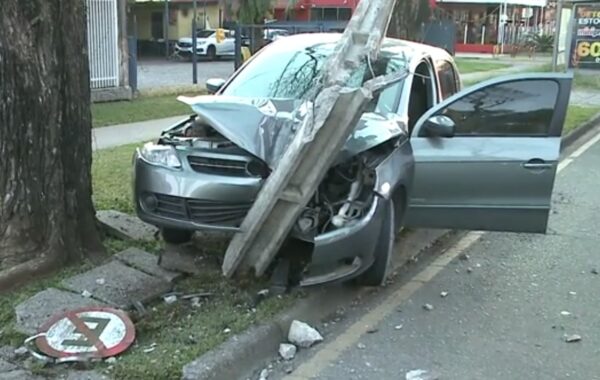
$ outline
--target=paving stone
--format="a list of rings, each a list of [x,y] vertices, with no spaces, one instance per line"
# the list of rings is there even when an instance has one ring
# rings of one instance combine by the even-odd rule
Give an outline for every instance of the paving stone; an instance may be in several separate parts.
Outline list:
[[[0,380],[2,377],[2,373],[7,372],[9,372],[17,369],[18,367],[15,365],[5,360],[1,359],[0,360]]]
[[[70,371],[64,379],[67,380],[108,380],[111,378],[94,370],[88,370],[86,371]]]
[[[42,377],[37,375],[32,374],[30,371],[22,370],[16,370],[12,371],[3,373],[0,374],[0,379],[5,380],[46,380]]]
[[[20,304],[15,308],[16,320],[16,330],[24,334],[31,335],[35,334],[40,326],[48,320],[52,316],[65,311],[90,306],[107,306],[101,302],[90,298],[81,297],[81,295],[52,288],[49,288],[37,294]]]
[[[130,248],[126,250],[118,253],[114,256],[128,265],[132,266],[146,273],[163,279],[170,282],[181,276],[181,273],[170,271],[163,268],[158,265],[158,257],[154,255],[136,248]]]
[[[163,268],[168,270],[177,271],[190,274],[198,274],[202,272],[202,262],[203,258],[195,247],[191,245],[176,245],[166,244],[164,252],[162,252],[159,265]]]
[[[122,239],[151,241],[157,239],[158,233],[158,229],[154,226],[148,224],[142,221],[138,218],[115,210],[103,210],[97,212],[96,216],[107,232],[109,234]]]
[[[0,347],[0,359],[2,359],[10,361],[15,359],[16,357],[14,350],[15,352],[15,347],[11,346],[2,346],[4,347]]]
[[[131,306],[132,302],[137,301],[144,302],[163,294],[167,292],[171,289],[171,284],[163,279],[151,276],[140,271],[125,265],[116,260],[114,260],[106,264],[95,268],[85,273],[67,279],[62,282],[63,286],[68,289],[78,293],[85,291],[90,292],[93,297],[120,308],[127,308]]]

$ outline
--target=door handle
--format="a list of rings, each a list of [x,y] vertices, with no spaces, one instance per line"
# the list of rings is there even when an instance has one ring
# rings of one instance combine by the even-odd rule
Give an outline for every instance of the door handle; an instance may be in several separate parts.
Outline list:
[[[532,159],[527,162],[522,164],[522,167],[529,170],[543,170],[550,169],[554,166],[553,165],[552,163],[548,163],[543,160],[539,159]]]

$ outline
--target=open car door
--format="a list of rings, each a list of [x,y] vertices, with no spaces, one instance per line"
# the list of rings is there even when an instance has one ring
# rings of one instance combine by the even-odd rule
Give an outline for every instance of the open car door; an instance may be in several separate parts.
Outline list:
[[[527,74],[506,76],[487,81],[461,91],[431,109],[418,120],[411,138],[411,144],[415,161],[414,179],[405,221],[406,227],[420,227],[545,233],[551,204],[551,198],[559,157],[562,131],[570,95],[572,74]]]

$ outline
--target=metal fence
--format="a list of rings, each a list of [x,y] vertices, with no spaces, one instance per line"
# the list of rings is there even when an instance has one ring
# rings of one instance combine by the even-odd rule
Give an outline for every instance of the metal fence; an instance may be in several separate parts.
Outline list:
[[[90,74],[90,85],[93,89],[113,87],[118,87],[119,83],[119,64],[117,0],[86,0],[87,10],[88,46]]]

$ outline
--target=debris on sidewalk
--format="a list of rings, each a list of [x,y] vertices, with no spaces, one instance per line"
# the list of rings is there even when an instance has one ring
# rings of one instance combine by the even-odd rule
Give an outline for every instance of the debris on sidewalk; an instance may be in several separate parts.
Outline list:
[[[472,267],[468,267],[467,269],[467,273],[472,273],[473,271]]]
[[[418,369],[416,370],[412,370],[406,373],[405,379],[408,380],[438,380],[439,376],[436,375],[438,374],[431,373],[426,370]]]
[[[424,310],[430,311],[434,309],[434,306],[430,304],[424,304],[423,307]]]
[[[575,291],[571,291],[570,290],[569,295],[575,296],[577,293]]]
[[[171,295],[167,295],[163,296],[163,299],[166,304],[172,304],[176,302],[177,300],[177,295],[173,295],[175,294]]]
[[[322,335],[315,329],[309,325],[303,322],[296,320],[294,320],[291,325],[288,335],[288,339],[290,343],[294,344],[299,347],[304,348],[308,348],[317,343],[323,341]]]
[[[442,291],[440,294],[441,297],[443,298],[447,297],[449,293],[446,291]]]
[[[258,380],[267,380],[270,372],[268,369],[269,368],[265,368],[260,372]]]
[[[470,257],[468,254],[464,253],[463,253],[459,255],[459,259],[463,261],[467,261],[471,258]]]
[[[570,316],[571,314],[570,312],[566,311],[561,311],[560,315],[561,314],[563,316]]]
[[[288,361],[294,359],[295,355],[296,355],[297,349],[295,345],[287,343],[281,343],[279,347],[279,354],[284,360]]]
[[[580,342],[582,339],[583,338],[579,335],[577,334],[573,334],[571,335],[567,335],[565,338],[565,342],[570,343]]]
[[[366,345],[364,343],[360,342],[357,344],[357,348],[361,350],[362,350],[366,349]]]
[[[396,330],[401,330],[403,327],[403,325],[401,324],[397,325],[393,328]]]

